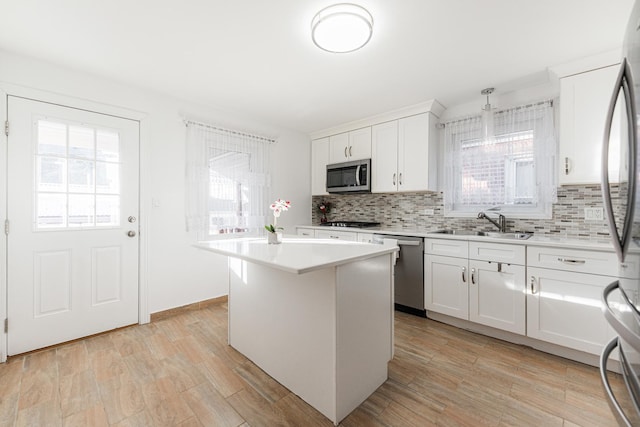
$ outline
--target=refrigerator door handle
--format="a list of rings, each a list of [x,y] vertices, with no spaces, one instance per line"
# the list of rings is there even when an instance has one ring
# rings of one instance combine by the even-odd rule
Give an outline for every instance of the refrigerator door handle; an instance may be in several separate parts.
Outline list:
[[[626,326],[614,313],[609,303],[608,298],[613,291],[617,289],[619,290],[625,305],[625,308],[629,309],[630,313],[635,319],[636,321],[640,322],[640,312],[628,297],[624,289],[620,286],[620,282],[616,280],[607,286],[603,291],[602,295],[603,311],[605,318],[619,336],[632,346],[640,351],[640,337]]]
[[[600,369],[601,379],[608,397],[610,405],[613,407],[627,427],[632,427],[633,425],[616,399],[607,375],[607,363],[610,356],[614,349],[619,346],[619,338],[615,337],[605,346],[600,358]]]
[[[630,66],[625,57],[622,61],[620,72],[617,77],[606,118],[602,150],[602,157],[601,180],[604,206],[615,250],[620,261],[623,262],[631,238],[632,226],[635,204],[636,164],[637,131],[635,125],[637,119],[635,101],[634,88]],[[628,156],[629,160],[627,201],[624,221],[621,235],[616,226],[610,192],[608,172],[609,150],[609,142],[615,106],[620,90],[624,93],[628,130],[628,142],[629,146]]]

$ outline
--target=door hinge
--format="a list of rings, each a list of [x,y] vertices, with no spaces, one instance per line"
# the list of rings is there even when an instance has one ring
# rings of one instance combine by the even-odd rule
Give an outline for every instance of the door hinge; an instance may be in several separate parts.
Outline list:
[[[9,234],[9,230],[10,226],[9,221],[8,219],[5,220],[4,229],[5,235],[7,235]]]
[[[5,122],[5,135],[8,136],[9,134],[9,122],[7,119]]]
[[[5,318],[4,321],[4,332],[7,333],[8,333],[8,318]]]

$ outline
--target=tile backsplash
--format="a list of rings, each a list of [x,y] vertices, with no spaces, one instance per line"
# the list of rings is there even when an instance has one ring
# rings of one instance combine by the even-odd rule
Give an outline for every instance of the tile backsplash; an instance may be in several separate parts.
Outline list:
[[[461,228],[475,230],[490,230],[494,227],[486,221],[473,218],[453,218],[444,216],[442,192],[429,192],[425,193],[409,193],[359,194],[312,196],[312,224],[319,224],[322,215],[316,206],[322,201],[330,202],[333,206],[327,217],[329,221],[379,221],[383,227],[428,230],[447,228]],[[600,185],[576,185],[558,187],[558,201],[553,207],[553,215],[551,219],[516,219],[507,217],[507,231],[527,231],[542,235],[580,239],[602,240],[610,237],[606,220],[585,220],[584,208],[603,208],[601,189]]]

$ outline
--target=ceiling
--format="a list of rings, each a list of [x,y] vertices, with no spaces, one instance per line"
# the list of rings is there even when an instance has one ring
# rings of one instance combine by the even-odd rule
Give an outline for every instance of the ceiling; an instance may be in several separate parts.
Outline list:
[[[368,9],[375,19],[372,41],[364,48],[351,54],[333,54],[320,50],[311,42],[309,30],[312,17],[318,10],[340,0],[134,0],[85,1],[81,0],[0,0],[0,49],[40,59],[253,118],[277,126],[308,133],[435,98],[447,107],[477,99],[482,106],[481,88],[495,86],[497,91],[538,74],[550,66],[620,47],[633,0],[354,0]]]

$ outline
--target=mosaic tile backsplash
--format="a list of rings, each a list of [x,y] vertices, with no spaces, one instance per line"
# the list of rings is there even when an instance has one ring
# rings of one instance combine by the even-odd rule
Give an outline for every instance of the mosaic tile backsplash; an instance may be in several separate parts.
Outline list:
[[[439,192],[419,193],[350,194],[344,195],[312,196],[312,224],[319,224],[322,215],[317,208],[321,201],[331,202],[332,206],[331,212],[327,215],[328,221],[371,221],[380,222],[382,227],[427,230],[450,228],[458,228],[474,230],[490,230],[495,228],[485,220],[470,218],[457,218],[445,217],[442,196]],[[553,207],[553,217],[549,219],[516,219],[507,217],[507,230],[533,232],[540,235],[590,240],[601,240],[610,237],[606,221],[584,221],[584,207],[603,207],[600,185],[576,185],[558,187],[558,201]],[[428,209],[433,209],[433,215],[424,213]]]

